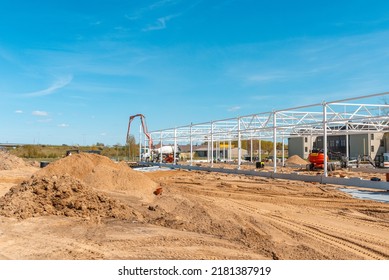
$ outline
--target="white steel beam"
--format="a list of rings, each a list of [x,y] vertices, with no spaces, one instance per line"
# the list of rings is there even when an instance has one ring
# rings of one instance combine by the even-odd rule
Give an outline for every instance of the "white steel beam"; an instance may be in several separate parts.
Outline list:
[[[325,133],[329,135],[373,133],[380,132],[389,132],[389,104],[374,104],[374,98],[381,98],[389,97],[389,92],[377,94],[369,95],[329,102],[321,103],[302,106],[286,109],[244,116],[201,123],[178,127],[174,129],[164,129],[151,132],[152,138],[160,137],[165,143],[175,143],[179,144],[198,143],[207,143],[212,144],[208,151],[208,160],[210,160],[210,149],[213,149],[213,142],[228,142],[231,149],[231,141],[238,141],[238,153],[241,153],[241,141],[255,139],[268,139],[275,142],[280,138],[311,136],[319,136]],[[362,99],[369,99],[368,103],[360,102]],[[274,149],[274,161],[276,161],[276,146]],[[240,156],[237,163],[240,167]],[[229,158],[232,155],[229,149]],[[212,163],[213,161],[213,150],[212,152]],[[325,117],[325,123],[322,121]],[[346,103],[349,101],[354,103]],[[276,172],[276,166],[274,168]]]

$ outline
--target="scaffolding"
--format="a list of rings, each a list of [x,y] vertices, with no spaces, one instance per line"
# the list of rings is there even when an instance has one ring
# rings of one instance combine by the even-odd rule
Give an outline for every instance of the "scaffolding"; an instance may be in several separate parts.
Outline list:
[[[231,148],[231,141],[238,141],[238,160],[237,164],[239,170],[242,163],[242,140],[259,141],[266,139],[274,143],[281,142],[284,148],[284,138],[308,136],[323,136],[324,153],[327,154],[327,135],[374,133],[389,131],[389,106],[385,99],[389,94],[389,92],[385,92],[328,102],[324,101],[320,103],[273,111],[202,123],[194,124],[167,129],[163,129],[149,132],[153,139],[159,139],[161,144],[173,144],[176,150],[177,145],[190,145],[190,165],[193,165],[193,143],[208,143],[208,160],[213,166],[215,143],[223,143],[229,143],[228,147]],[[324,161],[324,176],[327,176],[327,159]],[[273,159],[273,172],[277,173],[277,162]],[[274,144],[273,154],[276,160],[277,148]],[[284,150],[283,148],[282,163],[284,160]],[[379,99],[384,104],[379,104]]]

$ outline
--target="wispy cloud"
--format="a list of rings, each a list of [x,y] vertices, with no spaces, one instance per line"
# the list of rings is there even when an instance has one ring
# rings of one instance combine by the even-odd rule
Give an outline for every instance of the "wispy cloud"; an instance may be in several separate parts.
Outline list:
[[[356,25],[361,26],[371,26],[383,24],[387,23],[389,20],[389,18],[385,17],[386,18],[379,18],[372,20],[363,20],[345,21],[340,21],[333,23],[333,25],[338,26]]]
[[[50,118],[46,118],[48,119],[41,119],[36,122],[44,123],[48,123],[52,121],[52,119]]]
[[[149,6],[149,9],[153,9],[163,7],[167,5],[175,5],[181,2],[181,0],[161,0],[159,1],[158,1],[154,3]]]
[[[241,109],[241,107],[239,106],[235,106],[228,108],[227,112],[228,111],[231,112],[235,112]]]
[[[173,18],[177,17],[177,15],[169,15],[169,16],[158,18],[156,23],[147,27],[141,30],[146,32],[148,31],[161,30],[167,28],[167,22],[171,20]]]
[[[32,115],[37,116],[43,116],[41,117],[45,116],[48,116],[48,113],[44,111],[40,111],[36,110],[38,111],[34,111],[33,110]]]
[[[260,100],[264,100],[269,99],[273,97],[274,99],[274,96],[266,95],[254,95],[256,96],[252,96],[251,99],[259,101]]]
[[[59,124],[58,127],[64,128],[69,127],[69,124],[61,123],[63,124]]]
[[[13,56],[7,51],[4,49],[0,47],[0,59],[2,59],[9,62],[14,62],[15,60]]]
[[[54,93],[58,90],[66,86],[72,82],[73,77],[72,75],[68,75],[60,78],[55,81],[52,85],[45,89],[33,92],[23,94],[23,96],[30,97],[35,97],[49,95]]]
[[[16,110],[15,113],[18,114],[22,114],[24,112],[21,110]]]
[[[281,75],[264,74],[264,75],[259,74],[257,75],[251,75],[247,77],[247,80],[253,82],[263,82],[270,81],[282,78],[284,77]]]
[[[102,24],[102,22],[100,21],[93,21],[95,22],[91,22],[90,25],[93,26],[97,26]]]

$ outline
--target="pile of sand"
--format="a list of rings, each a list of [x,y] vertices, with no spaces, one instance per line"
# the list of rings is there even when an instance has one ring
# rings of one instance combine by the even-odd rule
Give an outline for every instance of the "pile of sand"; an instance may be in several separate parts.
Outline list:
[[[145,175],[129,168],[125,162],[117,163],[114,162],[107,157],[95,154],[82,153],[72,155],[51,163],[47,166],[36,173],[36,176],[43,176],[48,177],[55,176],[59,177],[65,174],[68,174],[84,182],[88,185],[94,188],[106,191],[119,191],[139,198],[146,201],[151,201],[154,197],[153,192],[160,186]]]
[[[0,170],[10,170],[24,167],[31,166],[24,161],[24,160],[5,151],[1,151],[0,149]]]
[[[291,164],[306,165],[308,162],[297,155],[294,155],[290,157],[286,160],[286,163]]]
[[[72,217],[81,217],[93,221],[100,221],[100,218],[109,217],[124,219],[138,219],[139,215],[129,207],[98,192],[79,180],[68,175],[63,176],[42,177],[32,176],[31,179],[11,188],[9,192],[4,197],[0,198],[0,214],[5,216],[23,219],[36,216],[61,215]]]
[[[105,193],[118,191],[132,196],[142,201],[152,201],[155,196],[154,192],[160,186],[145,175],[130,168],[124,163],[115,163],[106,157],[94,154],[83,153],[69,156],[52,163],[38,171],[28,180],[12,188],[0,201],[0,215],[14,217],[23,219],[35,216],[56,215],[61,215],[73,217],[83,217],[89,220],[99,220],[106,217],[112,217],[126,219],[140,219],[141,215],[137,214],[130,206],[109,198]]]

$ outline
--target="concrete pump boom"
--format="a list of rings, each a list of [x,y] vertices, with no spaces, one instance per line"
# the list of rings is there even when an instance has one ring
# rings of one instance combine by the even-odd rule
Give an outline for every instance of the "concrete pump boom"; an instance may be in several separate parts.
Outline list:
[[[129,119],[127,134],[127,143],[129,142],[130,134],[130,130],[131,124],[134,118],[139,117],[140,117],[142,126],[143,133],[145,134],[149,141],[148,143],[149,145],[149,152],[151,152],[153,144],[153,142],[151,136],[148,132],[147,125],[146,126],[145,116],[142,114],[135,114],[137,115],[130,116]]]

